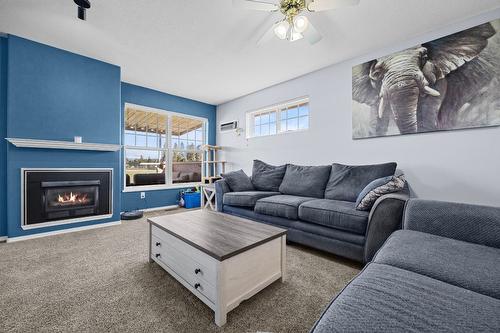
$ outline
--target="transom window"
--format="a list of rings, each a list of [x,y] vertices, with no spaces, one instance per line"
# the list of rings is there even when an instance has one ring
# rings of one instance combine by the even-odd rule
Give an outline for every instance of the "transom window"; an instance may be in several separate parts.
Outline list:
[[[247,138],[272,135],[280,133],[290,132],[309,129],[309,98],[303,98],[301,99],[276,105],[259,110],[250,112],[247,113]]]
[[[207,123],[205,119],[137,106],[126,105],[125,112],[124,136],[125,148],[125,180],[126,188],[132,188],[140,186],[148,186],[163,187],[175,184],[193,184],[201,182],[201,174],[202,146],[206,143],[207,133]]]

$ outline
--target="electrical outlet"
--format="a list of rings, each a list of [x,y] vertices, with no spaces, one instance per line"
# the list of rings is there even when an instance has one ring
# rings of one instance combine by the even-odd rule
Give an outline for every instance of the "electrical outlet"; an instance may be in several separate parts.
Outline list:
[[[140,192],[140,197],[141,199],[145,199],[146,195],[145,192]]]

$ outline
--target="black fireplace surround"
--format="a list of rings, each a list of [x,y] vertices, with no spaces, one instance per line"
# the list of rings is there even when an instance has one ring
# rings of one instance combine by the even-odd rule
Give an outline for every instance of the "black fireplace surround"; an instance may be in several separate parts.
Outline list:
[[[100,171],[64,170],[23,170],[24,186],[24,225],[31,225],[62,220],[76,219],[85,217],[111,214],[111,194],[112,170],[106,170]]]

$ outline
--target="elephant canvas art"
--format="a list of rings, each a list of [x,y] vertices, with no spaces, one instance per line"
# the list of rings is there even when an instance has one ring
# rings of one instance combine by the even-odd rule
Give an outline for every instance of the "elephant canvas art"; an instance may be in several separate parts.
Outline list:
[[[500,19],[423,44],[355,66],[352,70],[352,93],[353,139],[427,132],[493,126],[500,125],[500,30]]]

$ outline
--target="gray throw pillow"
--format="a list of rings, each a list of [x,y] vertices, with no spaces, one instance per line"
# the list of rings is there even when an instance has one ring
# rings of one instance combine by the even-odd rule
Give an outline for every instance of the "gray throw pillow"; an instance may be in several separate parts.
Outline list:
[[[259,160],[254,160],[252,174],[252,180],[253,185],[257,190],[261,191],[265,191],[278,192],[284,176],[286,171],[286,165],[278,166],[273,166]]]
[[[368,184],[359,195],[356,201],[356,210],[363,210],[367,211],[371,209],[376,200],[383,195],[400,191],[404,188],[405,184],[405,179],[404,174],[401,174],[397,176],[391,176],[377,179]]]
[[[371,182],[376,179],[384,177],[393,176],[396,170],[397,164],[393,162],[384,164],[352,166],[339,164],[336,163],[332,165],[332,169],[328,183],[325,190],[325,198],[327,199],[355,202],[360,192]]]
[[[279,189],[280,192],[284,194],[309,197],[323,198],[326,185],[328,181],[331,169],[331,166],[301,166],[290,164],[287,167],[285,175]]]
[[[250,179],[243,170],[238,170],[221,175],[227,183],[232,192],[237,192],[252,191],[255,189]]]

